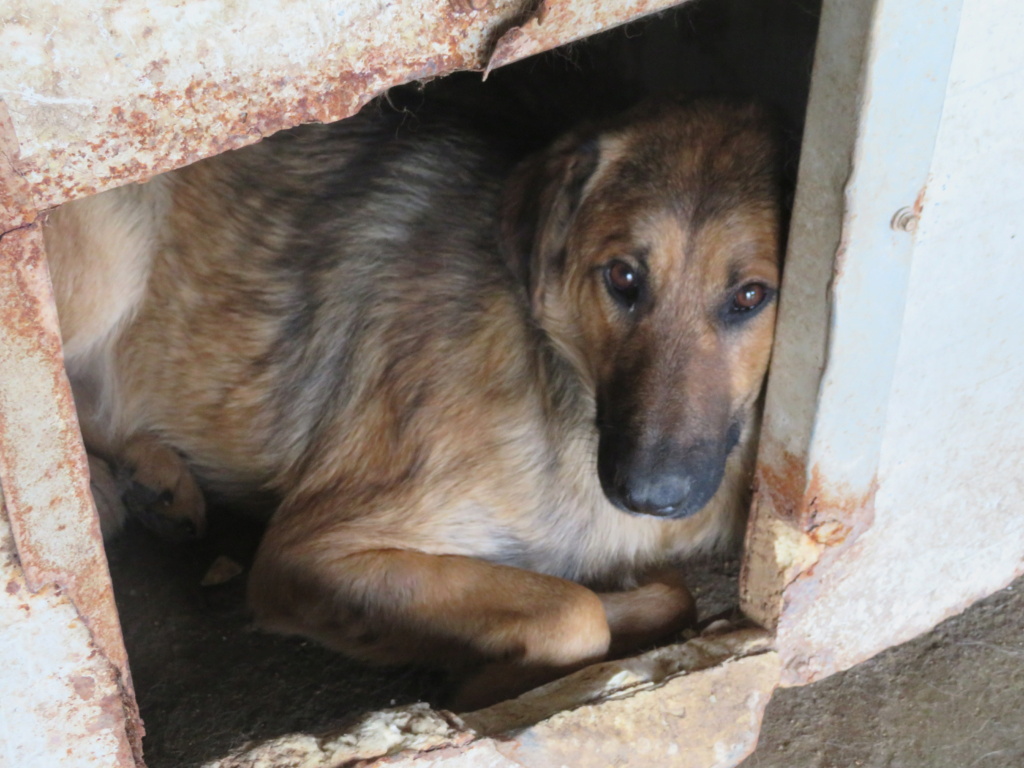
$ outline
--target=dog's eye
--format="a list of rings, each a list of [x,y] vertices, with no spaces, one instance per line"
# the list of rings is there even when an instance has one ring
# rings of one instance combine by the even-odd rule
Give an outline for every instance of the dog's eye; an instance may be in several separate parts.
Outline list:
[[[750,282],[733,291],[721,306],[719,317],[725,327],[736,327],[755,317],[765,306],[769,305],[775,294],[775,289],[761,282]]]
[[[638,270],[627,262],[620,260],[612,260],[605,268],[604,272],[606,285],[613,298],[627,308],[632,309],[639,299],[640,292],[641,276]]]
[[[750,283],[743,286],[733,295],[732,304],[730,311],[733,313],[744,313],[755,309],[761,305],[768,297],[768,290],[765,285],[758,283]]]

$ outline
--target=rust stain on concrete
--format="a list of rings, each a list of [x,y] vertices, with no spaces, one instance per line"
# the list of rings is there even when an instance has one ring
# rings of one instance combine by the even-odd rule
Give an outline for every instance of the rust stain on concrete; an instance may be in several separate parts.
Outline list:
[[[288,22],[276,26],[279,39],[269,38],[268,13],[254,15],[245,1],[238,7],[196,9],[195,15],[209,14],[208,40],[199,35],[189,13],[158,4],[141,9],[118,4],[102,15],[90,12],[77,29],[50,9],[16,2],[9,38],[19,56],[52,56],[56,46],[33,37],[37,27],[49,28],[54,41],[65,40],[62,57],[106,69],[73,76],[59,69],[50,77],[39,76],[0,84],[17,108],[15,124],[24,132],[21,154],[11,154],[14,174],[25,179],[35,196],[34,204],[9,205],[13,214],[45,208],[119,184],[135,181],[253,141],[281,129],[308,122],[331,122],[353,114],[360,106],[389,87],[412,80],[430,79],[459,69],[481,69],[486,62],[495,30],[520,13],[521,0],[440,4],[422,3],[404,10],[357,1],[335,9],[306,1],[295,5]],[[101,76],[121,88],[114,95],[95,86]],[[253,54],[263,45],[279,48],[277,57]],[[198,67],[185,52],[212,55]],[[83,34],[91,28],[106,39],[89,41]],[[18,216],[2,216],[6,230]]]
[[[801,520],[803,529],[818,543],[832,548],[851,543],[871,526],[874,521],[874,499],[878,489],[878,478],[873,478],[865,491],[859,492],[827,483],[823,478],[818,468],[813,467],[809,485],[805,492],[806,506]]]
[[[0,575],[9,583],[0,600],[0,626],[4,627],[5,646],[18,663],[5,672],[5,677],[19,693],[19,706],[4,712],[9,729],[4,753],[18,765],[49,765],[56,761],[71,768],[93,768],[98,765],[125,768],[136,764],[140,757],[133,750],[126,730],[124,696],[118,671],[97,647],[94,638],[66,592],[56,584],[47,584],[35,590],[28,588],[3,500],[0,496]]]
[[[779,459],[763,460],[758,466],[754,484],[755,492],[764,501],[776,516],[812,536],[821,543],[837,543],[853,530],[869,527],[873,519],[872,501],[877,484],[873,483],[865,493],[857,493],[828,483],[817,466],[812,466],[809,472],[804,459],[784,450]]]
[[[69,386],[66,376],[39,224],[35,223],[6,233],[0,241],[0,369],[5,370],[0,385],[0,480],[19,559],[29,590],[36,593],[48,585],[57,585],[86,623],[98,650],[118,674],[122,693],[113,714],[126,723],[133,753],[141,761],[141,726],[88,479],[87,466]]]
[[[677,4],[671,0],[633,0],[629,3],[501,0],[455,0],[445,3],[418,2],[403,13],[358,0],[334,11],[314,3],[300,2],[293,10],[297,31],[281,25],[283,57],[255,56],[251,51],[280,42],[263,38],[265,18],[246,17],[246,0],[237,8],[199,9],[217,18],[205,41],[182,15],[160,4],[145,8],[113,7],[108,18],[91,14],[87,24],[76,29],[50,9],[17,1],[8,39],[26,56],[54,55],[34,48],[43,42],[32,38],[33,26],[51,27],[54,40],[75,41],[61,52],[95,68],[104,67],[116,94],[95,87],[99,71],[71,76],[59,69],[51,76],[6,83],[0,75],[0,91],[9,95],[15,127],[23,133],[20,153],[11,154],[8,175],[21,178],[8,215],[0,216],[3,231],[31,219],[27,214],[116,185],[136,181],[257,140],[278,130],[307,122],[331,122],[351,115],[373,97],[398,84],[437,77],[458,70],[491,69]],[[186,56],[168,54],[164,39],[200,55],[220,44],[218,56],[199,67]],[[110,39],[96,42],[76,39],[92,26]],[[226,36],[221,26],[238,26],[250,37]],[[187,29],[188,39],[173,38]]]
[[[26,224],[34,220],[37,207],[33,200],[30,185],[19,170],[20,150],[14,125],[4,101],[0,98],[0,233]]]
[[[799,521],[803,515],[801,506],[807,484],[807,472],[805,459],[783,450],[780,457],[771,461],[762,459],[758,464],[754,483],[755,494],[766,500],[776,515],[799,526]]]
[[[874,523],[874,502],[878,482],[874,479],[866,490],[859,492],[827,482],[816,465],[808,473],[804,459],[784,451],[779,460],[762,459],[758,469],[740,584],[743,611],[764,626],[781,633],[783,623],[793,624],[828,587],[819,574],[827,573],[830,580],[846,578],[842,557]],[[782,654],[799,653],[799,648],[782,648]],[[791,678],[786,678],[787,684],[794,684]]]

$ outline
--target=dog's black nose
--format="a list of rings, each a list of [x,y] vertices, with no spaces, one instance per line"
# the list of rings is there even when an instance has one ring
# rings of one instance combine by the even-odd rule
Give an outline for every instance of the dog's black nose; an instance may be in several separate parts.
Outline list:
[[[709,442],[683,448],[663,445],[652,451],[622,450],[621,445],[601,440],[598,452],[598,475],[607,498],[616,506],[625,511],[677,519],[685,518],[700,511],[717,491],[724,473],[725,453]]]
[[[640,513],[664,516],[673,516],[677,509],[685,507],[693,484],[690,478],[675,474],[666,474],[640,478],[639,482],[627,483],[622,494],[624,504],[629,510]]]

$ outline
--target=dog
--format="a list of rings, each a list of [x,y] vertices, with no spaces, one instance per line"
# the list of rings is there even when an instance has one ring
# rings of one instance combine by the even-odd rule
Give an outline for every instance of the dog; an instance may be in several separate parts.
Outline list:
[[[759,107],[706,99],[660,98],[613,119],[579,128],[518,163],[479,138],[443,126],[404,131],[371,110],[332,126],[305,126],[153,179],[68,204],[51,214],[45,235],[67,362],[106,536],[115,531],[127,510],[167,536],[203,532],[206,496],[248,505],[269,497],[275,507],[249,576],[248,597],[259,624],[276,631],[302,634],[349,655],[383,663],[485,664],[485,672],[464,691],[473,704],[520,687],[667,638],[693,619],[693,601],[674,568],[683,557],[735,537],[742,529],[758,428],[757,406],[771,347],[780,268],[781,211],[778,151],[769,122]]]

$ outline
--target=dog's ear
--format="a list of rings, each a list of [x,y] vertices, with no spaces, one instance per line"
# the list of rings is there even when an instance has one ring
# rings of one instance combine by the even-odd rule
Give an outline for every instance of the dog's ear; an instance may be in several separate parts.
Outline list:
[[[597,137],[574,134],[564,137],[546,151],[528,158],[514,171],[506,187],[503,203],[500,235],[505,257],[512,271],[526,288],[535,312],[539,313],[545,277],[563,268],[565,258],[564,249],[570,225],[583,197],[587,181],[593,176],[600,159],[600,145]]]

